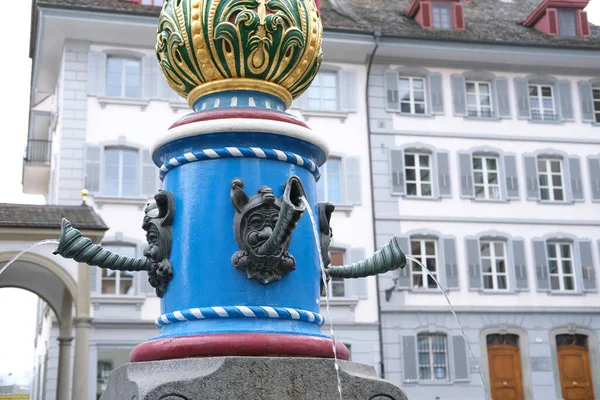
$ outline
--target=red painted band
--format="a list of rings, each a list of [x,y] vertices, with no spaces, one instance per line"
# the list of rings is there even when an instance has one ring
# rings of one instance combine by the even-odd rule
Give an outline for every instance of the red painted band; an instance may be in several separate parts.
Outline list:
[[[239,118],[254,119],[265,119],[289,123],[304,127],[310,129],[305,123],[290,115],[280,112],[259,109],[241,108],[224,108],[226,109],[213,110],[197,112],[187,115],[174,123],[169,129],[179,126],[203,121],[221,119]]]
[[[237,356],[277,356],[302,357],[333,358],[332,339],[309,336],[278,334],[212,334],[169,338],[153,340],[140,344],[133,349],[130,355],[130,362],[139,362],[198,357]],[[343,343],[336,342],[336,350],[338,359],[349,360],[349,351]]]

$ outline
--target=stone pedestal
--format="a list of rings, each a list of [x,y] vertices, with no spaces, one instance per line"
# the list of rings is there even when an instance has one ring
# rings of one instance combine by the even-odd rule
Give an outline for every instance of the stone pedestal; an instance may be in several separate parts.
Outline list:
[[[107,388],[100,400],[283,400],[335,400],[339,398],[333,359],[268,357],[214,357],[131,363],[125,365],[114,371],[110,376]],[[377,377],[373,367],[346,361],[339,361],[343,400],[408,400],[401,389],[390,383]]]

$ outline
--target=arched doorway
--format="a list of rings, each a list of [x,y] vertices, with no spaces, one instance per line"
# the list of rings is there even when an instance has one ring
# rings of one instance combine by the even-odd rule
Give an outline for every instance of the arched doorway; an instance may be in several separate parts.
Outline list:
[[[566,400],[585,400],[594,398],[594,394],[590,361],[588,341],[588,336],[583,334],[559,334],[555,337],[557,349],[557,355],[560,378],[560,382],[563,398]]]
[[[521,360],[518,335],[512,334],[490,334],[486,336],[490,382],[491,395],[494,400],[524,400]]]

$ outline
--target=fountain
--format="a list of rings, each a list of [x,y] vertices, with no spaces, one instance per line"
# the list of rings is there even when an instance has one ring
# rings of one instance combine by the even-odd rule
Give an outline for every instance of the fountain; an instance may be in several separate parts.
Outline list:
[[[149,281],[161,299],[161,314],[156,320],[159,336],[137,346],[131,353],[130,362],[113,372],[102,399],[307,399],[403,400],[407,398],[397,386],[376,377],[374,368],[348,361],[348,348],[320,331],[326,319],[319,314],[320,298],[330,277],[359,278],[404,267],[407,261],[395,238],[369,259],[349,266],[329,267],[328,249],[332,234],[330,219],[334,205],[316,202],[316,181],[329,153],[325,142],[304,123],[284,111],[309,87],[321,64],[322,25],[315,0],[166,0],[159,19],[156,49],[159,65],[170,86],[188,101],[194,111],[173,124],[169,131],[151,148],[153,161],[159,169],[165,186],[146,207],[142,224],[148,243],[142,259],[122,257],[94,244],[64,219],[56,254],[102,268],[148,272]]]

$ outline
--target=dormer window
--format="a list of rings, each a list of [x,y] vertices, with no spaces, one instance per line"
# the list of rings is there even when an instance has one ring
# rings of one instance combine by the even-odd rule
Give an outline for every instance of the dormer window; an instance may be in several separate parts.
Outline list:
[[[424,29],[445,30],[464,30],[465,26],[463,5],[458,0],[439,0],[434,2],[426,0],[414,0],[406,15],[410,18],[412,18],[421,25]]]
[[[576,20],[576,11],[572,9],[557,9],[558,27],[558,35],[562,37],[577,37]]]
[[[565,38],[590,37],[590,30],[586,12],[582,10],[588,5],[589,0],[573,0],[568,3],[558,0],[545,0],[538,7],[523,23],[526,27],[533,27],[538,30],[552,36],[556,36]]]
[[[452,29],[452,9],[451,4],[447,3],[432,3],[433,17],[433,28],[439,30],[448,30]]]

